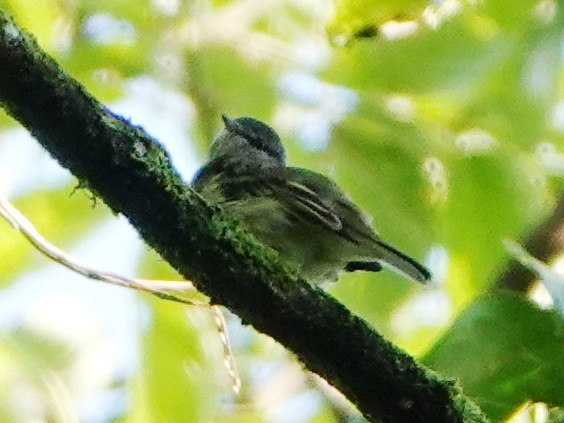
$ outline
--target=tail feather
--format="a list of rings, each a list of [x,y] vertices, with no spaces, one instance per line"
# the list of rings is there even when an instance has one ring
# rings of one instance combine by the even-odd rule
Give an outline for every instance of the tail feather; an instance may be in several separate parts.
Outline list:
[[[390,269],[417,282],[425,284],[429,282],[432,278],[431,272],[425,267],[388,244],[381,241],[378,241],[376,245],[376,250],[375,254],[376,258],[381,265]]]

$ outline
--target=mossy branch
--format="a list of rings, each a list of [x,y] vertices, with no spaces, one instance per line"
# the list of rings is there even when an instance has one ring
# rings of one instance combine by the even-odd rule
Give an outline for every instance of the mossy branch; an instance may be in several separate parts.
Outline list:
[[[6,111],[28,129],[47,151],[116,212],[125,215],[147,243],[216,304],[221,304],[240,316],[243,322],[272,337],[294,353],[309,369],[326,379],[348,397],[368,419],[392,422],[486,422],[485,418],[473,403],[462,395],[457,386],[416,363],[413,359],[390,344],[365,323],[320,289],[311,286],[290,272],[278,262],[273,251],[259,244],[222,215],[221,211],[208,204],[182,181],[161,145],[140,128],[113,113],[88,94],[82,86],[63,71],[55,61],[39,48],[33,37],[20,29],[0,9],[0,103]]]

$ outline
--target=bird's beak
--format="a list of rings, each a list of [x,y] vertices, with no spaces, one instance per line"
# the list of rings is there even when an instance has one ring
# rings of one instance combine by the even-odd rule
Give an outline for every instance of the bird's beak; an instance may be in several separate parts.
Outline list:
[[[234,120],[230,119],[226,114],[222,114],[221,117],[224,123],[226,129],[230,132],[234,132],[235,130],[236,124],[235,126]]]

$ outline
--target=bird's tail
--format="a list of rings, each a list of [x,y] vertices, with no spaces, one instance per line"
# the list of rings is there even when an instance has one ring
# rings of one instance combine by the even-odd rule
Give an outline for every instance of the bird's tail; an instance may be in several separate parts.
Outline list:
[[[390,269],[395,272],[407,277],[417,282],[425,284],[429,282],[432,278],[431,272],[425,267],[388,244],[379,240],[376,243],[376,250],[375,255],[381,265]]]

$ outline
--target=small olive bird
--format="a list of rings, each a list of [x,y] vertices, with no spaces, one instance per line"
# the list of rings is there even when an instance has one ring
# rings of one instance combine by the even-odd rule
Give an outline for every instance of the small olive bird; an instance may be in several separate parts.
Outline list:
[[[357,270],[378,271],[385,267],[420,283],[427,283],[431,278],[431,273],[425,267],[382,240],[371,227],[360,210],[333,181],[318,173],[306,169],[286,166],[285,151],[277,132],[261,121],[248,117],[231,119],[223,115],[224,128],[211,145],[208,161],[199,169],[192,183],[195,190],[209,201],[222,207],[226,213],[240,221],[246,229],[260,241],[276,250],[282,259],[295,267],[304,278],[316,283],[336,280],[340,271],[353,271]]]

